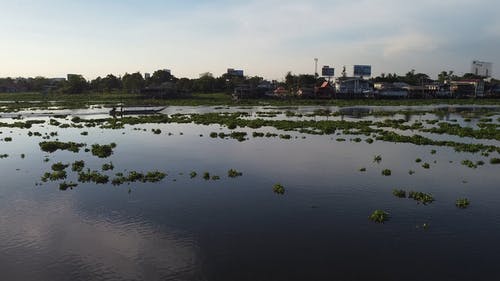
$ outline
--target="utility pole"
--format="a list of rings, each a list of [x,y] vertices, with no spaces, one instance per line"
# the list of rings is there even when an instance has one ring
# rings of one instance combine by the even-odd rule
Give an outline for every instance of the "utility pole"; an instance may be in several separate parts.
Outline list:
[[[315,78],[317,79],[319,75],[318,74],[317,70],[318,62],[318,58],[314,58],[315,64]]]

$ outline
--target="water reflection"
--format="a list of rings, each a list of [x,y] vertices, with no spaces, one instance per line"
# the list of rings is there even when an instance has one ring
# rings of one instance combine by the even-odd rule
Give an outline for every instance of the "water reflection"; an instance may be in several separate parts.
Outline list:
[[[96,217],[79,208],[72,194],[58,194],[46,201],[39,201],[33,198],[13,200],[2,205],[0,212],[0,248],[2,252],[0,263],[9,267],[1,266],[4,280],[67,280],[70,276],[70,280],[192,280],[196,276],[198,260],[196,241],[193,237],[177,230],[156,225],[144,217],[129,217],[125,214],[101,213]],[[28,193],[23,197],[31,197]]]

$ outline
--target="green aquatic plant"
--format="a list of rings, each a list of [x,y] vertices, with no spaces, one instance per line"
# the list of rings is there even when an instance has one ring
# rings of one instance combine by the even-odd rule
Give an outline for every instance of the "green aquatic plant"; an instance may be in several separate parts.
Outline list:
[[[359,171],[362,172],[366,172],[366,168],[364,167],[362,168],[360,168]]]
[[[113,170],[114,168],[114,166],[112,162],[108,163],[106,163],[102,165],[102,170],[104,171]]]
[[[390,214],[386,212],[381,210],[375,210],[369,217],[370,220],[377,223],[383,223],[389,220],[390,216],[388,215]]]
[[[203,179],[208,180],[210,179],[210,175],[209,172],[204,172],[203,175]]]
[[[381,171],[382,175],[387,176],[391,176],[392,173],[390,169],[385,169]]]
[[[285,189],[284,186],[278,183],[273,185],[273,192],[277,194],[282,195],[285,193]]]
[[[426,205],[431,203],[436,200],[434,198],[431,194],[420,192],[410,191],[408,194],[408,198],[413,199],[419,203]]]
[[[365,140],[368,144],[371,144],[375,141],[371,138],[368,138]]]
[[[67,175],[66,171],[62,170],[63,171],[55,171],[51,173],[47,172],[41,177],[42,182],[46,182],[49,180],[54,181],[66,179]]]
[[[461,198],[456,200],[456,204],[455,205],[459,208],[464,209],[468,207],[470,203],[470,201],[466,198]]]
[[[500,164],[500,158],[491,158],[490,160],[490,164]]]
[[[418,158],[414,161],[417,163],[423,162],[422,161],[422,159]]]
[[[393,195],[399,198],[406,198],[406,191],[401,189],[394,189],[393,191]]]
[[[65,181],[59,184],[59,189],[64,191],[68,189],[68,188],[73,189],[71,188],[75,187],[79,185],[77,183],[73,183],[73,182],[68,183]]]
[[[109,177],[106,175],[101,174],[97,171],[91,171],[88,168],[87,172],[79,172],[78,175],[78,181],[84,183],[89,182],[93,182],[97,184],[105,184],[109,182]]]
[[[210,135],[211,138],[217,138],[218,134],[215,132],[211,132]]]
[[[237,177],[242,176],[242,173],[237,171],[238,170],[233,169],[229,169],[231,170],[228,170],[228,177],[233,178]]]
[[[425,163],[421,165],[423,166],[422,167],[425,169],[430,169],[430,164],[429,163]]]
[[[81,161],[76,161],[73,163],[72,164],[72,171],[77,172],[81,172],[83,169],[85,165],[85,163],[82,159]]]
[[[106,158],[110,156],[113,154],[113,150],[116,146],[116,144],[114,143],[110,143],[112,144],[106,145],[93,144],[91,148],[92,155],[96,156],[100,158]]]
[[[0,154],[0,159],[6,158],[10,155],[7,154]]]
[[[66,169],[69,165],[70,164],[64,164],[61,162],[57,162],[59,163],[54,163],[51,167],[53,171],[62,171]]]
[[[476,164],[470,160],[466,159],[466,160],[461,161],[461,164],[470,168],[475,168],[473,169],[477,168],[477,164]]]
[[[214,175],[210,178],[213,180],[220,180],[220,176]]]
[[[87,136],[88,134],[89,133],[85,131],[80,133],[82,136]]]
[[[4,140],[6,142],[11,142],[12,141],[12,137],[5,137]]]
[[[197,175],[198,174],[194,171],[193,171],[191,172],[190,173],[190,178],[195,178]]]
[[[408,174],[411,175],[415,174],[415,171],[414,170],[410,170],[409,169]]]
[[[161,129],[152,129],[151,131],[155,134],[161,134],[162,130],[161,132]]]
[[[436,154],[437,151],[433,149],[432,151],[431,149],[431,154]]]
[[[375,156],[374,157],[374,162],[379,163],[383,160],[382,159],[381,155],[377,155]]]
[[[151,171],[146,173],[142,181],[145,182],[154,182],[152,183],[158,182],[162,180],[166,177],[166,173],[165,173],[155,170],[156,171]]]
[[[80,148],[85,146],[85,144],[83,143],[68,142],[50,141],[43,141],[45,142],[40,142],[39,145],[42,151],[51,153],[56,151],[59,150],[65,150],[70,151],[75,153],[79,152]]]

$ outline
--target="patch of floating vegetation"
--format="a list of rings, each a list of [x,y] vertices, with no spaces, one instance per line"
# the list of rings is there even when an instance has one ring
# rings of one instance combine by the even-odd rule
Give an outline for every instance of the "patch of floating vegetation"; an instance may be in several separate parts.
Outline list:
[[[457,199],[455,205],[459,208],[464,209],[468,207],[470,203],[470,201],[466,198],[459,198],[461,199]]]
[[[85,146],[85,144],[83,143],[68,142],[52,141],[43,141],[45,142],[40,142],[39,145],[42,151],[51,153],[56,151],[59,150],[65,150],[70,151],[75,153],[79,152],[80,148]]]
[[[43,182],[47,182],[48,180],[53,181],[61,180],[66,179],[67,175],[66,171],[62,170],[60,171],[55,171],[51,173],[49,172],[43,173],[45,174],[41,177],[41,181]]]
[[[10,156],[7,154],[0,154],[0,159],[8,158]]]
[[[161,134],[162,130],[161,132],[161,129],[152,129],[150,130],[154,133],[152,134]]]
[[[414,161],[417,163],[421,163],[422,161],[422,159],[420,158],[418,158]]]
[[[72,163],[72,171],[75,172],[81,172],[85,166],[85,162],[82,160],[78,161],[76,161]]]
[[[108,163],[104,163],[102,166],[102,170],[105,171],[113,170],[114,168],[114,166],[112,162]]]
[[[87,172],[83,172],[83,171],[78,173],[78,181],[83,183],[92,182],[98,184],[105,184],[109,182],[109,177],[106,175],[101,174],[97,171],[90,171],[90,169],[87,169]]]
[[[193,171],[191,172],[190,173],[190,178],[195,178],[197,175],[198,174],[194,171]]]
[[[277,194],[282,195],[285,193],[285,189],[284,186],[279,183],[273,185],[273,192]]]
[[[228,177],[233,178],[239,177],[243,175],[243,173],[239,172],[238,171],[234,169],[230,169],[229,171],[228,169]]]
[[[88,132],[86,131],[79,133],[83,136],[87,136],[88,134]]]
[[[92,155],[96,156],[100,158],[106,158],[112,155],[113,153],[113,149],[116,148],[116,143],[113,142],[112,144],[106,145],[93,144],[91,148]]]
[[[210,173],[208,172],[204,172],[203,175],[203,179],[208,180],[210,179]]]
[[[25,122],[22,122],[18,121],[13,123],[8,123],[0,122],[0,127],[9,128],[13,128],[28,129],[32,127],[32,125],[37,124],[43,124],[47,121],[43,120],[29,120]]]
[[[360,168],[359,171],[362,172],[366,172],[366,168],[362,167],[364,168]]]
[[[437,151],[433,149],[432,151],[431,149],[431,154],[436,154]]]
[[[381,155],[376,155],[375,157],[374,155],[374,160],[372,160],[376,163],[380,163],[382,160],[382,159]]]
[[[59,184],[59,189],[64,191],[68,189],[68,188],[73,189],[71,188],[75,187],[79,185],[76,183],[71,182],[67,183],[66,181],[63,182]]]
[[[115,185],[120,185],[125,183],[136,182],[141,182],[145,183],[149,182],[153,183],[158,182],[162,180],[166,177],[166,173],[161,172],[154,170],[156,171],[151,171],[146,173],[146,174],[140,172],[134,171],[128,172],[130,173],[126,176],[122,173],[117,173],[115,178],[112,179],[112,184]]]
[[[220,180],[220,176],[216,175],[214,175],[210,178],[213,180]]]
[[[6,142],[11,142],[12,141],[12,137],[5,137],[4,140]]]
[[[377,223],[383,223],[389,220],[390,217],[388,213],[382,210],[375,210],[369,217],[370,220]]]
[[[381,171],[382,175],[387,176],[391,176],[392,173],[390,169],[385,169]]]
[[[58,163],[54,163],[51,167],[52,170],[55,171],[62,171],[66,169],[68,166],[69,168],[69,164],[64,164],[61,162],[56,162]]]
[[[500,164],[500,158],[491,158],[490,160],[490,164]]]
[[[430,164],[429,163],[425,163],[421,165],[423,166],[422,167],[425,169],[430,169]]]
[[[478,165],[470,160],[466,159],[467,160],[463,160],[462,159],[461,164],[470,168],[476,169],[478,166]]]
[[[426,205],[431,203],[436,200],[434,198],[431,194],[420,192],[410,191],[408,194],[408,198],[413,199],[419,203]]]
[[[406,198],[406,191],[401,189],[394,189],[393,191],[393,195],[399,198]]]

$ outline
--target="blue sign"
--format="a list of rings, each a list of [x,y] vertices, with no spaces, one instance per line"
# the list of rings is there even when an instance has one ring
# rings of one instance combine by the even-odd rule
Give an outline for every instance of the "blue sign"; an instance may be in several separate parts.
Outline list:
[[[354,65],[354,76],[358,76],[367,77],[371,76],[371,66],[367,65]]]
[[[322,69],[322,76],[325,76],[329,77],[334,76],[334,68],[330,68],[329,66],[324,66]]]

